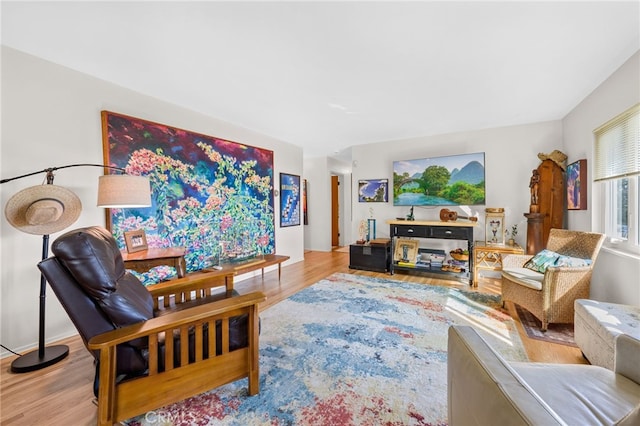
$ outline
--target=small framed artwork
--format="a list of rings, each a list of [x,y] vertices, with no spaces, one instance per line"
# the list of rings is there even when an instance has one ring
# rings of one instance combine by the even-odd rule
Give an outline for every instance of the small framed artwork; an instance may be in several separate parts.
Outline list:
[[[358,180],[358,196],[359,202],[388,202],[388,179],[373,179],[369,180]]]
[[[302,192],[300,176],[284,173],[280,173],[280,226],[284,227],[300,225],[301,207],[301,202]]]
[[[504,212],[486,212],[485,217],[485,243],[489,245],[504,245],[505,241],[505,237],[504,220],[505,216]]]
[[[307,186],[307,179],[303,179],[303,194],[302,198],[303,210],[303,223],[304,225],[308,225],[308,221],[307,202],[308,193]]]
[[[567,194],[567,210],[587,210],[587,175],[587,168],[586,159],[582,159],[568,165],[566,170]]]
[[[124,232],[125,241],[126,247],[128,253],[132,253],[140,251],[147,250],[148,246],[147,245],[146,235],[144,230],[136,230],[134,231],[128,231]]]
[[[417,259],[418,249],[418,240],[404,239],[397,239],[394,250],[394,262],[416,263]]]

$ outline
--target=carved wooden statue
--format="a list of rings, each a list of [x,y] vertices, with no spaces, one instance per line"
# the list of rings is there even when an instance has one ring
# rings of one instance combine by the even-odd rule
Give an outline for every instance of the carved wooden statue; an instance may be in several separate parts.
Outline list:
[[[531,199],[530,212],[524,216],[528,218],[527,239],[527,254],[535,254],[545,248],[550,229],[555,228],[561,229],[565,228],[564,220],[565,198],[565,167],[566,155],[557,150],[548,155],[542,154],[537,155],[543,162],[533,171],[530,183]]]
[[[530,212],[535,213],[539,211],[539,207],[538,202],[539,198],[538,196],[540,177],[538,170],[534,169],[532,172],[532,176],[530,180],[530,191],[531,195]]]

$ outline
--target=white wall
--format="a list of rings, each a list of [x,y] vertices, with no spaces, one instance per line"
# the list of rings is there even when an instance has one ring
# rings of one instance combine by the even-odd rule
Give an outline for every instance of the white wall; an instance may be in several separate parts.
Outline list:
[[[581,159],[587,159],[588,177],[589,184],[587,194],[588,210],[568,212],[568,225],[569,229],[603,231],[600,227],[600,215],[603,204],[602,195],[599,190],[599,185],[592,184],[593,168],[593,130],[639,102],[640,102],[640,52],[636,52],[633,56],[578,105],[563,119],[564,143],[569,163]],[[640,305],[640,257],[621,253],[611,248],[610,244],[605,243],[605,247],[602,251],[595,265],[591,288],[591,298],[603,301]]]
[[[337,158],[328,158],[328,162],[329,174],[337,176],[339,184],[338,196],[339,218],[339,246],[349,245],[352,240],[351,235],[351,220],[353,199],[351,189],[351,165]]]
[[[322,251],[331,251],[331,180],[327,157],[304,158],[304,177],[307,181],[308,197],[307,201],[308,211],[308,221],[309,225],[304,226],[304,248],[309,250]]]
[[[479,225],[474,229],[474,239],[483,241],[485,237],[484,227],[485,207],[505,207],[505,222],[509,229],[513,223],[519,223],[519,234],[516,240],[523,248],[526,243],[526,218],[522,215],[529,211],[530,198],[529,183],[532,170],[538,167],[540,161],[536,155],[540,152],[549,153],[556,149],[562,149],[562,129],[560,120],[548,122],[425,137],[352,147],[354,164],[353,171],[353,195],[357,197],[357,182],[361,179],[388,178],[391,187],[393,180],[392,161],[480,152],[485,152],[486,186],[486,205],[458,208],[446,207],[464,216],[478,216]],[[361,203],[354,200],[353,211],[352,235],[357,236],[360,221],[369,217],[369,208],[373,208],[377,226],[377,237],[389,237],[389,227],[385,221],[399,217],[406,217],[409,212],[409,207],[394,207],[391,193],[389,203]],[[415,220],[439,220],[440,207],[414,207]],[[437,240],[430,240],[429,244],[433,246],[440,244]],[[447,247],[460,243],[448,242]]]
[[[76,163],[103,163],[100,110],[108,110],[226,139],[274,150],[274,187],[278,188],[279,171],[302,175],[302,150],[298,147],[248,130],[138,93],[2,46],[2,122],[0,152],[0,178],[7,178],[46,168]],[[20,352],[37,344],[38,300],[40,276],[36,266],[41,256],[42,239],[38,236],[25,234],[15,229],[4,218],[0,222],[0,254],[1,344]],[[103,171],[99,168],[74,168],[57,171],[55,184],[69,188],[79,196],[83,205],[83,211],[79,219],[71,228],[105,224],[105,211],[96,207],[97,178]],[[276,228],[276,245],[278,253],[291,256],[290,264],[303,259],[303,226],[283,228],[278,227],[279,198],[275,198]],[[74,334],[75,330],[53,294],[49,289],[46,308],[46,337],[50,342]],[[45,174],[0,185],[0,200],[3,207],[12,195],[26,187],[41,184]],[[52,242],[58,235],[51,235]]]
[[[339,184],[338,202],[339,206],[339,245],[348,245],[352,241],[351,224],[353,198],[351,191],[351,180],[350,165],[342,159],[327,157],[304,158],[304,177],[307,181],[308,187],[308,209],[309,225],[305,226],[304,247],[309,250],[320,251],[332,251],[332,235],[331,176],[337,176]]]

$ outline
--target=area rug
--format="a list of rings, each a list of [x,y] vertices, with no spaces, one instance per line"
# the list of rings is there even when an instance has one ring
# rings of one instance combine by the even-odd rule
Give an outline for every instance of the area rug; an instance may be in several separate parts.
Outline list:
[[[527,357],[515,325],[507,312],[502,310],[500,297],[457,289],[346,274],[336,273],[301,291],[261,313],[260,359],[260,394],[247,397],[247,380],[241,380],[153,412],[128,422],[132,425],[153,424],[200,425],[447,425],[447,328],[453,324],[473,325],[491,345],[508,360],[525,361]]]
[[[574,328],[573,324],[549,324],[546,332],[542,332],[541,327],[541,321],[527,310],[519,305],[515,304],[517,313],[518,316],[528,337],[538,340],[575,347],[577,346],[574,340]]]

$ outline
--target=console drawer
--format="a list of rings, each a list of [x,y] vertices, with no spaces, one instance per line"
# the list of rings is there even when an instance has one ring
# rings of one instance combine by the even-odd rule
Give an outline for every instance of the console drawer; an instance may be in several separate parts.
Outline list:
[[[412,237],[429,238],[429,227],[422,226],[402,225],[394,225],[394,236],[403,237]]]
[[[447,239],[452,239],[467,240],[472,241],[473,238],[472,233],[472,229],[463,227],[429,227],[428,229],[429,233],[428,237],[432,238]]]

